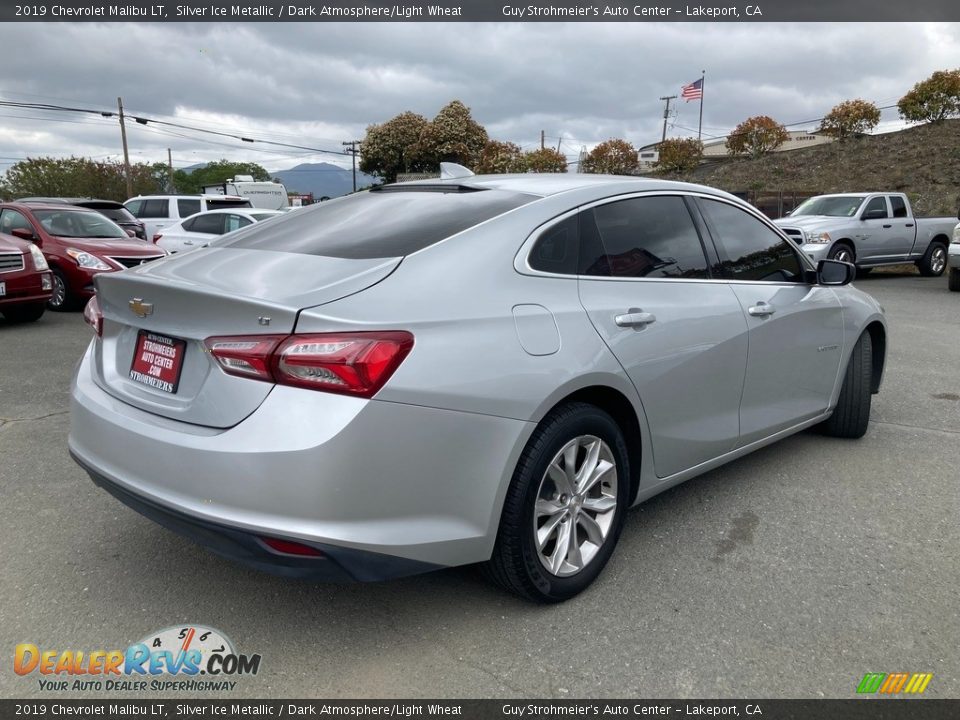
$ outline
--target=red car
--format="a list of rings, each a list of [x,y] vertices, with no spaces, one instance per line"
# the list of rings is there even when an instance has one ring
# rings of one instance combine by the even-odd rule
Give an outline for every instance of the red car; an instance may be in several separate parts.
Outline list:
[[[0,205],[0,232],[33,242],[39,246],[50,266],[53,289],[47,306],[54,310],[65,310],[78,305],[94,295],[93,279],[98,273],[118,271],[166,256],[165,251],[148,242],[133,237],[98,211],[56,203],[44,204],[4,203]]]
[[[37,246],[32,243],[10,236],[0,235],[0,313],[10,322],[33,322],[41,317],[51,296],[52,282],[47,262]]]

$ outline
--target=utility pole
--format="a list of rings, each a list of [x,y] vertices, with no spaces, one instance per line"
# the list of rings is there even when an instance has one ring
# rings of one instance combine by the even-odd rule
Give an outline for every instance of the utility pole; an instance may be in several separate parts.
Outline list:
[[[359,152],[357,148],[362,142],[362,141],[356,140],[342,142],[343,147],[349,147],[350,149],[344,152],[352,156],[353,190],[355,193],[357,189],[356,174],[356,158]]]
[[[175,188],[174,179],[174,170],[172,162],[172,152],[170,148],[168,148],[168,162],[169,192],[174,192]]]
[[[127,195],[128,198],[133,196],[133,189],[130,166],[129,157],[122,102],[122,98],[118,97],[118,103],[119,119],[123,149],[125,172]]]
[[[677,96],[665,96],[658,99],[665,101],[664,120],[663,125],[662,142],[665,142],[666,137],[667,123],[669,115],[670,100],[676,99]]]
[[[545,149],[545,130],[541,130],[541,150]]]

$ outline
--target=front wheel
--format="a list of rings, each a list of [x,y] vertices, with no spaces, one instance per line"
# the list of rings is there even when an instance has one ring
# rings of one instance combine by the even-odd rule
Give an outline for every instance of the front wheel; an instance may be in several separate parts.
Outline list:
[[[53,311],[65,311],[71,309],[74,303],[73,297],[69,290],[67,281],[63,273],[57,269],[52,269],[52,294],[46,305]]]
[[[924,256],[917,264],[918,268],[922,276],[931,277],[938,277],[942,275],[947,265],[947,247],[943,244],[939,242],[932,242],[928,248]]]
[[[828,255],[828,259],[831,259],[854,264],[856,259],[856,255],[853,247],[844,242],[839,242],[830,249]]]
[[[847,366],[837,405],[831,417],[818,426],[823,433],[830,436],[856,439],[862,437],[867,429],[871,407],[872,353],[872,341],[869,332],[864,332],[855,345]]]
[[[550,413],[535,430],[520,458],[505,499],[500,525],[492,557],[485,567],[488,576],[507,590],[530,600],[543,603],[561,602],[574,596],[590,585],[607,563],[619,538],[629,501],[630,485],[629,457],[623,434],[616,422],[603,410],[585,403],[572,403]]]

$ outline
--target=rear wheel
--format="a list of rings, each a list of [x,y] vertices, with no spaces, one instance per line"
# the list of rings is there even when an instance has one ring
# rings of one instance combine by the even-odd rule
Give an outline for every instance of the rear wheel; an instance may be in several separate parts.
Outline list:
[[[855,263],[856,255],[853,247],[845,242],[838,242],[833,246],[828,254],[827,258],[850,263]]]
[[[948,277],[948,287],[950,291],[960,292],[960,268],[951,268]]]
[[[571,403],[549,414],[534,432],[517,465],[505,502],[493,555],[484,568],[488,576],[509,591],[531,600],[544,603],[558,602],[571,598],[589,586],[602,570],[611,555],[620,535],[629,501],[630,473],[628,454],[623,434],[615,421],[601,409],[585,403]]]
[[[33,322],[37,320],[44,314],[46,307],[44,304],[32,304],[28,305],[22,305],[4,308],[0,311],[9,322],[14,323],[22,323]]]
[[[71,309],[75,303],[64,275],[59,269],[52,269],[52,294],[47,304],[48,308],[54,311],[65,311]]]
[[[937,277],[942,275],[947,265],[947,248],[942,242],[932,242],[928,248],[924,256],[917,264],[921,275],[929,277]]]
[[[869,332],[864,332],[855,345],[847,366],[837,405],[831,417],[819,425],[819,429],[826,435],[847,438],[860,438],[866,433],[871,406],[872,353],[872,342]]]

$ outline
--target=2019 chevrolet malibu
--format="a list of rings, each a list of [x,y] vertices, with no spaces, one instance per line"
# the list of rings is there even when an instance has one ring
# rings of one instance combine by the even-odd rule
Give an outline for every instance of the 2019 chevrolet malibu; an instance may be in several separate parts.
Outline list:
[[[870,296],[850,286],[854,266],[825,259],[815,266],[765,217],[733,196],[707,187],[645,179],[570,174],[464,177],[384,186],[321,204],[215,239],[208,248],[96,278],[97,295],[84,314],[96,331],[73,382],[70,451],[97,484],[147,516],[231,558],[282,574],[333,579],[379,580],[469,563],[483,563],[496,583],[536,602],[559,602],[583,590],[598,576],[614,550],[629,507],[696,475],[813,425],[834,436],[862,437],[885,365],[886,327],[882,309]]]

